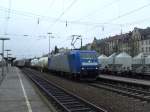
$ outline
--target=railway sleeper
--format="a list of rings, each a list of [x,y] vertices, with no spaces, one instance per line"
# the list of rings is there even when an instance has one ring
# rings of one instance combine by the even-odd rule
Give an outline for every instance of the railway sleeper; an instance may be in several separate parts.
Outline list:
[[[77,100],[74,99],[67,99],[63,100],[60,100],[65,103],[66,101],[66,103],[69,102],[73,102]]]
[[[68,104],[70,105],[66,104],[64,105],[68,108],[82,108],[86,106],[84,105],[79,104],[73,105],[75,104],[72,105]]]
[[[83,102],[80,98],[79,100],[77,96],[77,98],[74,96],[69,96],[69,94],[67,93],[65,92],[67,94],[68,94],[69,98],[68,96],[67,98],[63,96],[55,97],[55,95],[52,95],[52,91],[54,93],[53,91],[57,92],[55,93],[63,91],[64,92],[64,90],[62,89],[61,91],[61,88],[59,88],[56,86],[48,82],[47,80],[41,79],[42,78],[37,76],[33,76],[33,72],[31,76],[31,74],[29,75],[28,75],[31,79],[34,82],[49,96],[47,97],[50,97],[62,107],[64,107],[62,108],[68,112],[107,112],[107,111],[97,107],[91,104],[84,102],[84,99]],[[71,99],[75,100],[74,99],[76,100],[72,102],[74,103],[69,103],[68,106],[71,106],[69,105],[73,106],[73,107],[69,109],[69,107],[68,109],[66,105],[65,107],[65,102],[62,101],[67,100],[73,100]],[[75,105],[78,106],[80,105],[81,107],[83,104],[83,107],[81,108],[74,107]],[[49,90],[46,89],[46,87],[47,87],[50,86]],[[43,81],[47,82],[48,83],[44,83],[43,85]],[[84,104],[85,104],[87,105],[84,106]],[[57,90],[58,88],[58,92]]]
[[[90,108],[75,108],[77,109],[72,109],[71,112],[92,112]],[[92,111],[94,112],[94,110]]]
[[[68,96],[58,96],[52,95],[55,97],[60,100],[63,99],[72,99],[72,97]]]
[[[76,105],[81,104],[77,101],[73,101],[75,102],[69,102],[65,103],[67,102],[64,103],[62,102],[63,105]]]

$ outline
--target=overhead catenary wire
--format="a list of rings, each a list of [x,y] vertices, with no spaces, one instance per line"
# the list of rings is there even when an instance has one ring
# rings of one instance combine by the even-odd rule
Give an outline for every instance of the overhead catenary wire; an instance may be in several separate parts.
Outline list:
[[[58,20],[58,18],[55,18],[47,16],[40,15],[29,12],[20,11],[11,9],[11,12],[10,13],[15,15],[19,15],[27,17],[30,17],[34,19],[37,18],[36,22],[37,20],[42,21],[48,21],[49,19],[49,22],[53,23],[57,22],[61,23],[65,23],[66,25],[66,20],[60,20],[60,16]],[[94,26],[97,25],[102,25],[102,26],[106,24],[114,25],[118,25],[118,26],[121,24],[109,23],[104,22],[106,23],[98,23],[87,21],[69,21],[68,19],[67,23],[75,24],[84,25]],[[8,12],[10,10],[8,8],[0,7],[0,11],[4,11]]]
[[[48,10],[52,7],[55,2],[55,0],[52,0],[49,5],[48,8]]]
[[[27,17],[37,18],[48,19],[54,20],[57,19],[49,16],[46,16],[38,14],[34,14],[36,13],[22,11],[11,9],[11,14],[24,16]],[[0,10],[5,12],[9,12],[9,8],[4,7],[0,6]]]
[[[35,18],[40,19],[42,21],[48,21],[52,23],[56,21],[56,18],[51,17],[47,16],[44,16],[32,13],[29,12],[19,11],[11,9],[11,12],[10,13],[15,15],[19,15],[32,18],[35,20]],[[101,24],[100,25],[106,24],[117,25],[119,24],[109,23],[98,23],[87,21],[70,21],[68,20],[67,22],[72,24],[87,25],[92,26]],[[1,9],[1,8],[0,6],[0,11],[4,11],[8,12],[8,8]],[[60,20],[56,22],[62,23],[66,23],[66,20]]]
[[[9,22],[11,10],[11,6],[12,4],[11,0],[9,0],[8,3],[8,13],[7,11],[5,22],[7,22],[3,24],[5,24],[4,31],[4,33],[6,36],[9,25]]]
[[[143,22],[148,21],[150,20],[150,17],[145,18],[143,19],[130,22],[124,24],[124,26],[128,26],[133,25],[138,23],[139,24]]]
[[[98,11],[99,13],[105,9],[106,8],[111,6],[115,3],[120,1],[122,0],[114,0],[112,1],[107,4],[106,4],[100,8],[97,9],[88,14],[83,17],[80,18],[76,20],[71,21],[74,22],[76,22],[82,20],[80,19],[86,18],[96,13],[98,9]]]
[[[132,10],[120,15],[120,16],[113,18],[103,23],[104,24],[111,24],[111,22],[115,21],[129,15],[131,15],[131,14],[141,10],[145,8],[150,6],[150,3],[149,3],[147,4],[146,4],[142,6]],[[89,30],[92,30],[98,27],[102,27],[102,25],[96,25],[90,29],[84,33],[87,34],[85,33],[89,32]],[[121,27],[126,25],[123,25],[126,23],[120,23],[122,24],[118,24],[120,28],[121,25]]]
[[[33,14],[29,12],[24,12],[15,10],[11,10],[11,12],[9,13],[16,15],[21,15],[26,17],[30,17],[34,19],[36,18],[41,20],[42,21],[48,21],[49,19],[49,22],[53,22],[52,23],[57,20],[55,19],[57,18],[53,18],[48,16],[37,15],[35,14],[31,15]],[[67,22],[72,24],[87,25],[91,26],[100,25],[108,24],[113,25],[118,25],[120,24],[110,23],[99,23],[88,21],[70,21],[68,20]],[[56,22],[63,23],[66,23],[66,20],[60,20]],[[8,11],[8,9],[4,10],[3,11]],[[0,12],[1,10],[2,12],[1,8],[0,6]],[[0,18],[1,20],[2,18],[3,17]]]
[[[18,38],[27,37],[25,38],[35,37],[35,36],[31,35],[27,33],[28,34],[20,34],[7,33],[7,34],[5,35],[9,36],[13,37]],[[36,39],[40,40],[38,39],[42,40],[40,39],[45,39],[46,37],[46,35],[44,34],[38,34],[36,37],[39,37],[37,38]],[[150,18],[145,18],[143,19],[138,21],[134,21],[133,23],[137,22],[141,22],[149,19]],[[66,39],[63,41],[61,42],[64,42],[68,40],[72,40],[68,38],[70,38],[70,36],[68,36],[67,39]],[[54,33],[57,37],[61,38],[63,37],[61,37],[56,33]],[[6,36],[4,35],[6,34],[4,34],[0,34],[2,36]],[[130,24],[132,24],[132,21],[131,23],[127,23],[127,25]],[[97,28],[99,27],[98,25]],[[89,31],[89,30],[88,29],[88,31]],[[87,32],[87,31],[86,30],[86,32]]]
[[[120,24],[116,23],[97,23],[93,21],[77,21],[75,22],[67,20],[68,23],[75,24],[84,25],[91,26],[95,26],[96,24],[97,28],[100,27],[105,27],[105,25],[114,25],[120,27]],[[41,19],[50,20],[52,22],[56,21],[57,18],[53,18],[52,16],[52,18],[47,16],[43,16],[41,15],[37,16],[36,14],[34,15],[31,14],[33,13],[26,13],[25,11],[25,13],[21,11],[20,12],[16,12],[10,11],[11,15],[13,13],[16,15],[21,15],[19,14],[24,15],[26,16],[24,17],[29,17],[30,19],[30,17],[34,19],[36,18],[34,17],[39,17],[40,19],[40,20],[44,21]],[[67,21],[62,19],[64,18],[60,19],[62,18],[60,18],[57,22],[65,23]],[[139,21],[135,21],[135,22],[127,23],[124,24],[129,24],[130,25],[132,23],[132,24]],[[19,35],[19,33],[17,37],[25,37],[23,35]],[[120,14],[118,17],[121,16]],[[63,41],[66,42],[66,41],[67,40]],[[9,11],[8,9],[7,11]],[[136,10],[135,12],[137,12]],[[16,37],[15,35],[14,37]],[[32,37],[34,37],[33,35]],[[143,20],[144,22],[144,19]]]
[[[0,33],[0,36],[7,36],[12,38],[16,38],[29,37],[34,37],[34,36],[26,34],[14,34],[8,33],[6,34]]]
[[[91,22],[87,22],[83,21],[83,22],[78,21],[80,22],[76,21],[78,22],[68,21],[69,23],[76,24],[87,25],[91,26],[95,26],[96,25],[98,27],[102,27],[106,24],[114,25],[118,25],[120,28],[120,24],[106,23],[97,23]],[[66,22],[66,20],[64,21],[59,19],[59,22]],[[53,18],[53,21],[57,20],[55,19],[57,18]],[[34,16],[33,14],[33,17],[31,13],[31,15],[33,18]],[[28,15],[28,13],[24,14],[27,15]],[[12,13],[12,12],[13,11],[9,12]],[[23,14],[23,13],[22,12],[22,14]],[[29,13],[29,15],[30,15],[30,14]],[[120,16],[121,16],[121,15],[120,14]],[[45,15],[45,17],[46,17],[46,16]]]
[[[8,11],[8,15],[7,19],[10,19],[11,10],[12,2],[13,1],[9,0],[9,6]]]
[[[139,11],[145,8],[150,6],[150,3],[146,4],[142,6],[132,10],[120,15],[120,16],[113,18],[107,21],[106,23],[109,23],[117,20],[124,17]]]
[[[44,13],[45,14],[47,14],[47,11],[51,9],[55,1],[56,0],[52,0],[49,5],[48,8]],[[39,16],[38,18],[40,18]]]
[[[69,6],[57,17],[59,18],[56,18],[56,19],[52,25],[51,24],[51,28],[54,27],[54,26],[60,19],[66,12],[68,12],[77,1],[78,0],[73,0]]]
[[[97,28],[98,27],[101,25],[99,25],[100,23],[91,23],[87,22],[88,23],[84,22],[83,23],[81,22],[77,23],[73,23],[76,24],[84,24],[88,25],[92,24],[90,25],[95,24],[93,25],[97,24]],[[130,22],[132,23],[127,23],[128,25],[132,25],[130,24],[134,23],[136,22]],[[146,19],[143,20],[138,20],[140,21],[144,21]],[[105,23],[101,23],[102,24],[103,24]],[[145,18],[147,19],[149,18]],[[135,21],[137,22],[139,21]],[[117,25],[119,25],[118,23]],[[109,24],[109,23],[108,22],[108,24]],[[123,26],[124,26],[124,25],[123,24]],[[102,27],[103,26],[101,26],[101,27]],[[12,36],[12,35],[11,34],[11,36]],[[21,36],[21,35],[20,34],[20,36]]]
[[[59,18],[54,18],[52,17],[40,15],[29,12],[19,11],[11,9],[11,12],[9,13],[14,13],[14,14],[26,16],[36,18],[42,18],[42,17],[46,19],[47,17],[47,19],[51,19],[51,20],[55,21]],[[98,25],[99,24],[107,24],[116,25],[118,24],[108,23],[111,21],[100,23],[85,22],[83,21],[84,22],[78,21],[68,21],[69,23],[76,24],[90,25],[94,24]],[[127,15],[130,13],[130,14],[144,8],[150,5],[150,4],[147,4],[143,6],[128,12],[119,16],[112,19],[109,20],[115,20]],[[0,11],[1,10],[8,12],[9,12],[9,8],[0,7]],[[66,20],[60,20],[58,21],[66,23]]]

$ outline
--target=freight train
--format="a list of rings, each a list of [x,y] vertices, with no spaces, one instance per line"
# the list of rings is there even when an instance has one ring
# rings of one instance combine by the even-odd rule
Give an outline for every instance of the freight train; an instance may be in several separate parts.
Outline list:
[[[19,60],[15,60],[13,63],[14,65],[21,68],[26,67],[30,67],[31,63],[31,59],[21,59]]]
[[[87,50],[83,51],[77,50],[73,50],[63,53],[59,53],[55,55],[52,55],[49,59],[48,57],[44,57],[28,60],[19,60],[15,61],[16,65],[19,67],[25,67],[23,66],[29,67],[40,70],[41,71],[49,71],[54,72],[61,75],[65,74],[70,77],[73,77],[79,79],[95,79],[98,75],[99,74],[106,74],[123,76],[128,77],[141,78],[146,79],[150,79],[150,56],[145,56],[144,53],[141,53],[134,57],[132,57],[128,54],[126,52],[118,53],[120,54],[114,53],[108,57],[104,55],[103,54],[98,57],[96,52],[94,51],[89,51]],[[30,61],[30,65],[29,63]]]
[[[74,79],[85,80],[95,80],[97,77],[99,73],[98,66],[98,60],[97,58],[98,56],[96,51],[86,50],[72,50],[70,51],[65,52],[61,53],[58,53],[54,55],[52,55],[48,58],[49,57],[42,57],[38,59],[32,59],[30,62],[30,67],[35,68],[41,71],[43,71],[47,70],[51,72],[59,74],[70,77]],[[16,66],[22,67],[26,66],[25,62],[24,61],[26,60],[18,60]],[[20,64],[22,61],[22,65]]]
[[[145,53],[141,53],[134,57],[132,57],[128,54],[125,52],[123,52],[119,54],[115,53],[114,53],[108,57],[104,55],[100,55],[98,58],[99,63],[99,67],[100,73],[106,74],[117,75],[121,75],[129,77],[131,76],[132,78],[132,76],[136,77],[141,76],[141,77],[143,76],[147,76],[149,75],[150,77],[150,56],[147,56],[143,54]]]

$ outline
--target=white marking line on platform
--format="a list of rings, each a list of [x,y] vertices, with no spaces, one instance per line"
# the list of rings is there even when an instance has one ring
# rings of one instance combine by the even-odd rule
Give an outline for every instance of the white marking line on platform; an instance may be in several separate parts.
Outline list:
[[[26,104],[28,108],[28,112],[32,112],[31,104],[30,103],[25,90],[21,77],[19,73],[18,74],[18,70],[17,73],[17,74],[19,78],[20,82],[23,92],[25,98]],[[17,68],[15,69],[17,70]]]

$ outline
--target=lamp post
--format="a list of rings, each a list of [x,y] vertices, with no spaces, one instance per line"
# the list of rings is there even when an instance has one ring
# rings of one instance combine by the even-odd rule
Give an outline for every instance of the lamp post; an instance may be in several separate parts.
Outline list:
[[[6,40],[10,40],[10,38],[0,38],[1,41],[2,39],[2,80],[4,77],[4,41]]]
[[[8,58],[12,67],[13,64],[13,62],[16,58],[17,57],[8,56]],[[9,54],[7,55],[11,55],[13,54]]]
[[[50,32],[46,33],[49,35],[49,52],[48,57],[50,57],[50,40],[52,33]]]
[[[7,52],[7,72],[9,71],[8,68],[8,55],[12,55],[10,54],[8,54],[8,52],[12,50],[9,49],[4,50]]]

